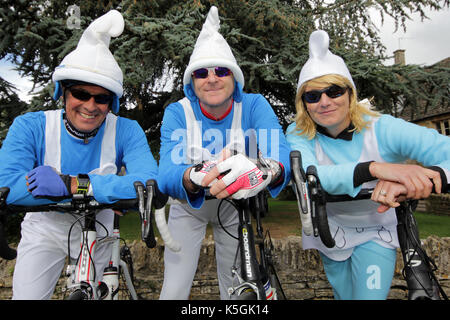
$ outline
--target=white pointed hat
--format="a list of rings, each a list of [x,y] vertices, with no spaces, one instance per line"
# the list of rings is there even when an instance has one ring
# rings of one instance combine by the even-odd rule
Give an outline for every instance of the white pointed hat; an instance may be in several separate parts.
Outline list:
[[[55,70],[52,78],[54,82],[67,79],[81,81],[91,83],[105,88],[116,94],[117,98],[121,97],[123,93],[123,74],[121,69],[109,49],[110,39],[118,36],[123,32],[124,26],[124,20],[120,12],[116,10],[112,10],[93,21],[83,33],[75,50],[70,53],[64,58],[59,66]],[[55,97],[60,96],[62,92],[58,87],[59,92],[55,92]]]
[[[221,34],[218,32],[220,24],[217,6],[212,6],[207,16],[206,20],[198,37],[188,65],[185,71],[183,81],[185,86],[191,82],[191,76],[192,72],[200,68],[219,66],[229,68],[233,73],[235,80],[244,87],[244,77],[242,71],[238,65],[236,60],[228,44]]]
[[[307,81],[328,74],[337,74],[349,79],[353,86],[355,86],[351,75],[343,59],[340,57],[330,52],[329,47],[329,37],[326,31],[321,30],[317,30],[312,32],[309,39],[309,58],[301,70],[297,86],[297,90]]]

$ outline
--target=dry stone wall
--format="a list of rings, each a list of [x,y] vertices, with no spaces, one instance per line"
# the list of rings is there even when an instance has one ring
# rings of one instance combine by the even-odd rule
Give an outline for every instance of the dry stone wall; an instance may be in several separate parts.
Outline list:
[[[301,237],[291,236],[285,238],[273,240],[276,265],[283,287],[288,299],[298,300],[309,299],[333,299],[332,290],[325,276],[319,254],[314,250],[301,250]],[[164,266],[163,260],[164,252],[164,246],[159,243],[155,249],[147,249],[143,243],[138,241],[129,244],[134,259],[135,283],[138,293],[143,299],[157,299],[162,286]],[[219,299],[219,293],[216,273],[214,241],[210,238],[204,240],[201,252],[198,269],[193,284],[190,298],[196,300]],[[431,236],[423,240],[423,245],[428,254],[436,263],[438,270],[436,274],[446,293],[450,295],[449,265],[450,243],[450,237],[442,238]],[[396,268],[391,290],[387,299],[407,299],[406,283],[403,278],[402,273],[403,263],[400,252],[398,250]],[[12,275],[15,261],[0,260],[0,299],[11,299]],[[55,291],[54,299],[61,299],[61,291],[65,282],[65,276],[62,275]]]

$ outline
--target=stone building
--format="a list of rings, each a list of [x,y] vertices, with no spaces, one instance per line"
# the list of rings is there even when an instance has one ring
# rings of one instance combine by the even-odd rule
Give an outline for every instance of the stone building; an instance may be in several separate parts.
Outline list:
[[[412,110],[408,108],[404,108],[399,114],[399,117],[416,124],[437,130],[441,134],[448,136],[450,136],[450,83],[443,83],[438,85],[447,86],[449,94],[448,96],[443,98],[438,105],[432,108],[424,101],[423,104],[423,108]],[[432,195],[428,200],[420,201],[417,210],[432,213],[450,215],[450,195]],[[394,64],[405,64],[405,50],[399,49],[394,52]],[[450,56],[432,66],[441,66],[446,68],[450,68]],[[429,85],[425,84],[423,88],[432,94],[435,89]],[[430,70],[430,67],[424,67],[425,71]]]

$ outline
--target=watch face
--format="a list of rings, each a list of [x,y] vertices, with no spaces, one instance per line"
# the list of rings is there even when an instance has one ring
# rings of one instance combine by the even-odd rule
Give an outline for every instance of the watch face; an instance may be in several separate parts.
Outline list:
[[[89,185],[90,183],[89,176],[85,174],[79,174],[77,177],[77,193],[80,194],[86,194],[88,191]]]

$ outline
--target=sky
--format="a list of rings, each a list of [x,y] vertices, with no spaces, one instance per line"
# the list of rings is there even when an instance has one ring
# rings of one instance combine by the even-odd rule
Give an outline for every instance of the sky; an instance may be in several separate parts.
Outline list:
[[[405,34],[400,27],[395,33],[394,23],[392,18],[386,16],[383,26],[382,24],[378,14],[370,14],[380,31],[380,38],[387,49],[386,53],[391,56],[396,49],[405,49],[406,64],[432,65],[450,56],[450,9],[447,9],[439,11],[427,11],[427,15],[430,19],[421,21],[419,15],[412,15],[412,21],[406,21],[407,31]],[[8,62],[4,60],[0,60],[0,76],[15,85],[22,100],[29,101],[30,97],[28,94],[32,87],[29,79],[22,77],[12,70],[13,66]],[[386,64],[393,64],[393,59],[389,59]]]
[[[428,19],[421,21],[419,15],[411,15],[412,21],[406,21],[406,34],[401,27],[394,33],[395,27],[393,19],[385,16],[385,20],[383,26],[381,26],[381,20],[378,15],[371,15],[375,23],[380,30],[380,38],[387,49],[386,53],[391,56],[396,49],[405,49],[406,64],[430,65],[434,64],[450,56],[450,9],[447,9],[439,11],[427,11]],[[392,58],[387,64],[394,64]]]

